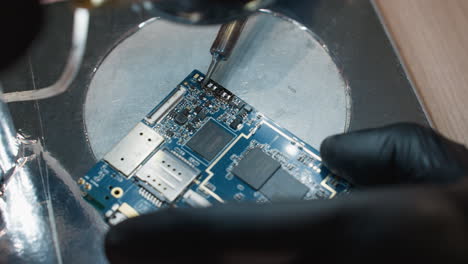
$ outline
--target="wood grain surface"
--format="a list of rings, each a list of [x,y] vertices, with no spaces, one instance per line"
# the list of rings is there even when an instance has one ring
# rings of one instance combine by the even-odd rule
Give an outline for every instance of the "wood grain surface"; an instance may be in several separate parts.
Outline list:
[[[468,0],[374,0],[374,4],[400,57],[408,75],[424,108],[434,127],[447,136],[468,146]]]

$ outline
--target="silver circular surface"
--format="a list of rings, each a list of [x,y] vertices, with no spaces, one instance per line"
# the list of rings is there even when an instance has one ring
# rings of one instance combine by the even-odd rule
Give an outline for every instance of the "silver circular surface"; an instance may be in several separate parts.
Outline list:
[[[223,64],[213,78],[257,109],[313,146],[318,148],[322,140],[329,135],[343,132],[347,129],[349,118],[349,90],[336,65],[324,46],[302,25],[276,14],[260,13],[249,20],[230,60]],[[175,24],[161,20],[155,20],[140,26],[139,30],[124,40],[109,53],[97,69],[88,89],[84,108],[87,133],[90,144],[96,157],[100,158],[107,152],[140,120],[195,68],[205,72],[211,60],[209,50],[219,27],[215,26],[198,27]]]

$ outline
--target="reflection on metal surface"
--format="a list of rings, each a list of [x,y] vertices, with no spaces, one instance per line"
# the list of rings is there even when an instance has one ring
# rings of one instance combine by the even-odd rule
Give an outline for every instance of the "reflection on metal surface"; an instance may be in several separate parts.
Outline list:
[[[3,99],[6,103],[11,102],[37,100],[43,99],[55,96],[64,92],[68,89],[80,69],[85,49],[88,32],[89,20],[89,10],[82,8],[76,8],[74,14],[74,18],[72,44],[69,56],[64,70],[58,81],[52,85],[47,87],[33,90],[24,91],[7,93],[3,94]]]
[[[78,260],[95,260],[100,263],[104,260],[101,251],[102,237],[106,228],[99,215],[82,200],[80,192],[71,176],[61,164],[50,153],[46,152],[40,142],[36,140],[27,140],[20,137],[19,139],[22,157],[18,158],[23,161],[17,166],[14,174],[9,181],[4,194],[0,201],[0,226],[4,234],[0,236],[0,263],[65,263],[63,253],[70,243],[79,248],[88,243],[95,244],[95,252],[87,252],[88,256],[75,256]],[[61,196],[66,194],[69,199],[65,201],[56,199],[57,195]],[[59,228],[66,229],[59,232]],[[71,259],[67,255],[65,259]]]
[[[250,18],[246,25],[236,48],[229,61],[220,66],[213,78],[287,129],[315,147],[327,136],[345,131],[349,125],[350,107],[349,89],[334,61],[325,47],[305,26],[270,11],[263,10],[263,12]],[[205,69],[211,58],[209,49],[220,27],[191,27],[159,20],[154,20],[120,43],[109,53],[97,68],[88,89],[84,109],[87,135],[96,157],[100,158],[114,146],[131,128],[136,122],[163,99],[186,74],[194,69]]]
[[[24,169],[11,180],[8,190],[4,198],[0,202],[0,209],[2,213],[2,226],[6,231],[6,235],[1,237],[2,244],[7,245],[7,248],[3,248],[2,258],[6,257],[10,254],[15,255],[24,262],[33,261],[33,256],[40,258],[48,258],[52,262],[58,262],[50,257],[56,258],[56,252],[49,252],[55,248],[42,243],[45,239],[52,241],[47,220],[41,216],[47,213],[44,206],[38,206],[38,201],[35,195],[37,191],[30,179],[30,170]],[[27,259],[21,259],[23,256]],[[4,258],[2,262],[7,261]]]
[[[337,58],[330,51],[327,46],[312,30],[308,28],[304,25],[297,21],[280,13],[276,12],[266,9],[260,9],[259,12],[270,14],[276,17],[278,17],[291,23],[298,27],[299,29],[304,31],[311,35],[324,51],[329,55],[336,67],[342,67],[338,63]],[[341,70],[338,69],[340,76],[344,82],[344,86],[346,105],[346,118],[344,126],[344,132],[348,132],[349,130],[351,120],[352,104],[351,88],[349,85],[348,80],[342,75]]]
[[[9,110],[4,102],[0,101],[0,171],[0,193],[3,194],[3,189],[4,185],[8,182],[9,178],[15,173],[19,150],[18,142],[16,139],[16,131],[13,124],[10,114]]]
[[[166,150],[160,150],[143,165],[139,171],[137,171],[136,176],[142,181],[153,187],[163,195],[169,203],[174,201],[198,175],[200,171],[189,166],[189,165]]]
[[[103,234],[105,228],[100,216],[81,199],[80,193],[71,176],[58,160],[49,153],[45,151],[40,141],[34,139],[30,140],[16,133],[8,109],[4,103],[0,100],[0,176],[2,186],[0,202],[0,263],[64,263],[62,253],[67,251],[62,248],[68,248],[70,243],[75,244],[89,243],[90,234],[83,234],[79,227],[85,225],[92,234],[93,243],[99,245],[94,252],[87,252],[88,256],[77,258],[104,262],[103,257],[99,247],[103,238],[97,240],[95,234]],[[66,192],[71,192],[66,201],[56,201],[57,190],[61,196]],[[58,228],[65,228],[66,232],[59,233]],[[66,219],[73,216],[73,221]]]
[[[164,138],[154,130],[140,122],[133,128],[131,132],[118,143],[104,158],[108,163],[128,177],[148,156],[153,151],[164,142]]]
[[[29,157],[27,152],[23,149],[31,144],[22,137],[16,137],[16,132],[11,119],[9,111],[5,104],[0,101],[0,158],[2,193],[2,197],[0,200],[0,209],[1,215],[0,222],[2,234],[0,237],[0,243],[2,246],[0,252],[0,262],[4,263],[9,261],[13,256],[19,259],[26,257],[21,262],[33,261],[32,256],[46,258],[57,257],[58,263],[61,263],[60,251],[55,239],[50,239],[50,241],[54,241],[56,245],[52,247],[43,243],[44,239],[54,235],[57,232],[43,232],[50,226],[42,216],[46,213],[43,207],[38,205],[35,186],[31,181],[31,171],[27,163],[32,161],[36,156],[34,152]],[[49,250],[56,249],[54,254],[50,254]]]

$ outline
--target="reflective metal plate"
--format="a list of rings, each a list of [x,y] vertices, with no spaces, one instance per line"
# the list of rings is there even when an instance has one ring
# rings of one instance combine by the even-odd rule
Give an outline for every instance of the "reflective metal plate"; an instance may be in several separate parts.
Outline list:
[[[308,29],[296,22],[276,14],[264,12],[253,17],[249,21],[230,60],[221,66],[214,79],[277,122],[317,148],[325,137],[346,130],[350,116],[349,90],[330,54],[327,50]],[[156,105],[187,75],[194,69],[205,71],[211,59],[209,50],[218,30],[217,26],[198,27],[175,24],[160,20],[152,20],[140,25],[141,29],[117,45],[105,58],[96,70],[88,90],[85,106],[85,120],[89,140],[96,157],[100,158],[114,146],[126,133]]]

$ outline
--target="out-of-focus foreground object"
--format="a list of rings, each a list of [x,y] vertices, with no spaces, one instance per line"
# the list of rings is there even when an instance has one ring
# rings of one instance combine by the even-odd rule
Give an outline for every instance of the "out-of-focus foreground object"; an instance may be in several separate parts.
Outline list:
[[[424,108],[428,117],[432,120],[433,126],[449,137],[468,145],[468,104],[468,79],[465,74],[468,69],[468,36],[465,29],[468,24],[468,2],[463,0],[444,1],[432,0],[416,0],[412,1],[396,0],[391,1],[375,0],[374,4],[382,19],[402,61]]]
[[[150,2],[154,6],[156,14],[164,18],[179,22],[193,24],[220,24],[246,17],[259,9],[267,7],[277,1],[275,0],[202,0],[154,0]]]
[[[51,85],[43,88],[25,91],[6,93],[2,95],[4,101],[8,103],[9,102],[26,101],[43,99],[55,96],[66,91],[75,78],[81,66],[82,61],[86,46],[86,42],[88,33],[89,19],[89,11],[84,8],[76,8],[74,13],[73,36],[69,56],[65,67],[59,79]]]
[[[93,8],[100,7],[106,4],[115,5],[119,4],[142,3],[147,11],[152,13],[157,16],[177,22],[191,24],[202,24],[206,25],[215,24],[222,24],[247,17],[260,9],[268,7],[278,0],[188,0],[101,0],[73,0],[75,6],[86,8]]]
[[[2,25],[2,40],[0,44],[0,70],[9,66],[20,56],[24,53],[38,33],[42,24],[42,13],[38,0],[23,0],[21,1],[3,1],[0,10],[0,25]]]

